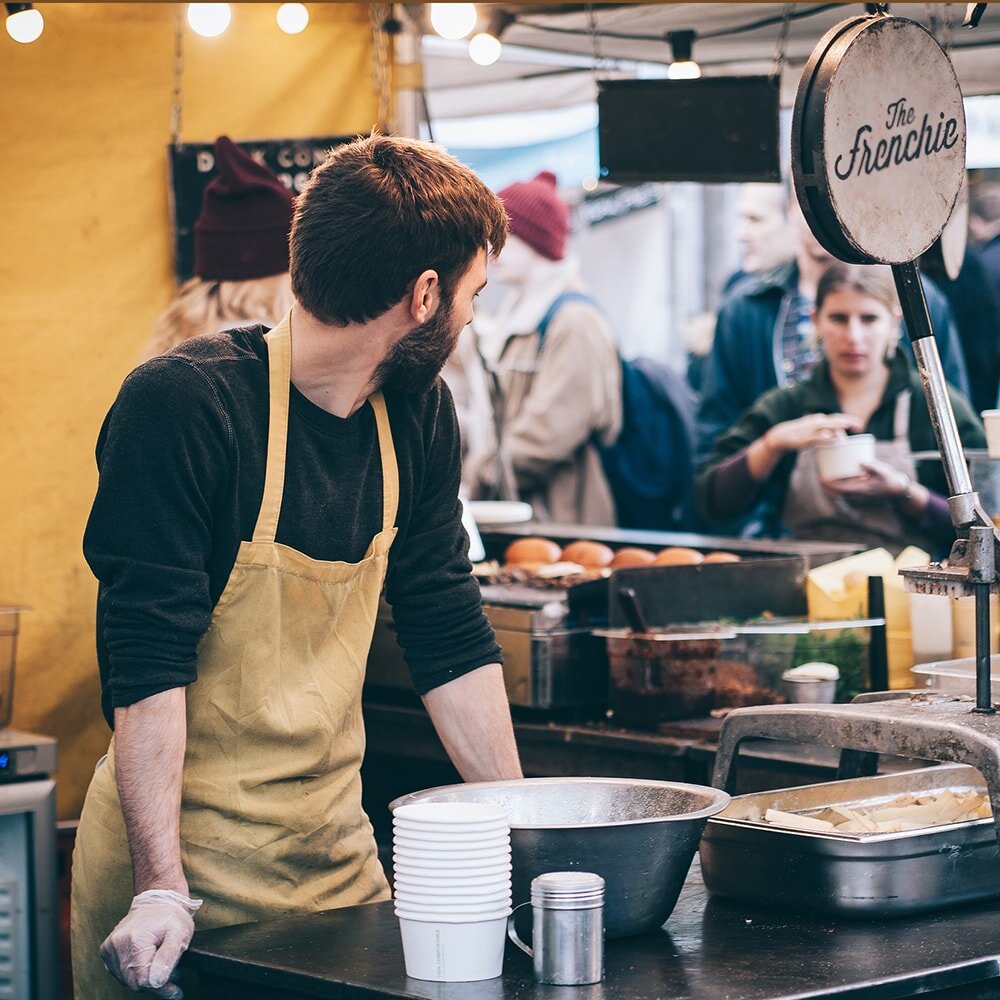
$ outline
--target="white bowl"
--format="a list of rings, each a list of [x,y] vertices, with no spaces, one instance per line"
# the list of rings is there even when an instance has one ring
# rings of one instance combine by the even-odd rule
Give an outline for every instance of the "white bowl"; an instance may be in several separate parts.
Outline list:
[[[817,445],[814,450],[821,480],[832,481],[848,478],[860,475],[864,472],[863,465],[869,464],[875,460],[875,437],[871,434],[850,435],[827,444]]]

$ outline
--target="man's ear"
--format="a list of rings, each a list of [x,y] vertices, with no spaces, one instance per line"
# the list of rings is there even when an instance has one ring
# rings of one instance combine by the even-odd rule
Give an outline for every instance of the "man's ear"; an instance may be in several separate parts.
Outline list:
[[[415,280],[410,298],[410,316],[418,325],[426,322],[434,315],[440,299],[440,281],[438,273],[434,270],[428,269],[421,273]]]

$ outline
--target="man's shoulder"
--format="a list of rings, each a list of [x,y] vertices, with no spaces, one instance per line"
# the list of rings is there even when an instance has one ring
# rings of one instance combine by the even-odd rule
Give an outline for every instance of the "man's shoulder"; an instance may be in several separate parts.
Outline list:
[[[141,364],[126,377],[119,397],[144,398],[151,400],[188,399],[193,405],[199,397],[205,397],[218,404],[223,397],[244,392],[250,381],[266,381],[264,356],[267,352],[262,338],[263,328],[248,328],[192,338]],[[255,335],[259,343],[255,351],[254,342]],[[227,386],[235,387],[227,392]]]

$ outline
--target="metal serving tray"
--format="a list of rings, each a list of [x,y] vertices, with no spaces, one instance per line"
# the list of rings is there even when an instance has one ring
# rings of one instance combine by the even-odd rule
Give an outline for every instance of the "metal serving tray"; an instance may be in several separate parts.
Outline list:
[[[705,884],[712,894],[754,903],[842,916],[877,918],[927,911],[1000,895],[1000,858],[993,823],[990,818],[897,833],[858,835],[784,829],[749,818],[770,808],[791,812],[810,812],[830,805],[867,806],[885,802],[903,794],[974,790],[986,793],[986,785],[976,769],[962,765],[943,765],[911,771],[737,796],[726,810],[708,821],[699,849]]]

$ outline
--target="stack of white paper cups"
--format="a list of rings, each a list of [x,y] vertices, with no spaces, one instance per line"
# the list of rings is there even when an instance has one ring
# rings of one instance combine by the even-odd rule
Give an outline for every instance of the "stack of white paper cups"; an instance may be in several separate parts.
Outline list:
[[[485,803],[441,803],[406,804],[396,809],[393,816],[395,913],[399,917],[407,975],[413,978],[446,982],[475,981],[501,976],[507,917],[511,911],[511,856],[509,823],[504,808]]]

